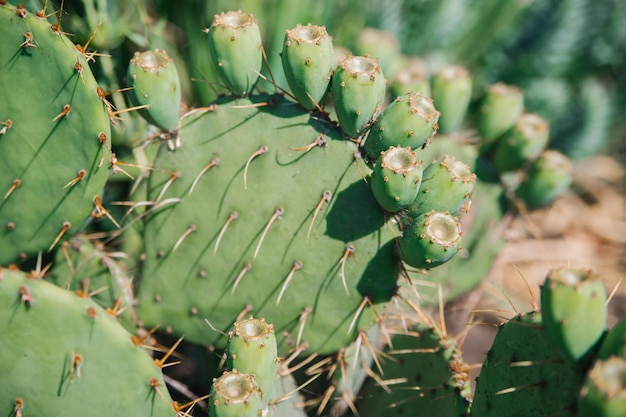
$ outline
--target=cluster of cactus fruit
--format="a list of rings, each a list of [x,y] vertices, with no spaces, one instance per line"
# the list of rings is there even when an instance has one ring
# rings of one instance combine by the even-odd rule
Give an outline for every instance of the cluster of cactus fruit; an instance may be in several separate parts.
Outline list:
[[[331,38],[323,26],[299,25],[286,32],[281,57],[288,90],[264,74],[264,49],[255,17],[241,12],[219,13],[205,33],[208,51],[223,84],[232,93],[181,115],[182,87],[175,63],[163,49],[136,52],[128,66],[129,102],[158,131],[145,141],[149,163],[119,161],[111,138],[120,114],[89,68],[98,54],[85,45],[75,45],[61,28],[62,13],[34,12],[0,1],[1,59],[0,84],[7,99],[0,102],[0,186],[5,188],[0,206],[0,358],[2,362],[0,405],[1,415],[191,415],[202,397],[181,405],[170,398],[161,371],[176,352],[155,342],[156,330],[225,352],[228,371],[214,381],[209,398],[211,416],[307,415],[287,399],[297,395],[297,383],[282,381],[319,355],[329,357],[306,369],[305,378],[331,380],[317,400],[301,401],[319,413],[351,409],[354,414],[377,415],[382,412],[373,383],[393,392],[385,406],[418,407],[436,415],[491,415],[508,396],[531,392],[522,386],[552,386],[560,381],[539,371],[510,382],[509,392],[502,384],[502,369],[539,369],[548,364],[572,386],[556,410],[584,411],[622,406],[599,380],[622,371],[616,363],[622,339],[611,331],[599,354],[597,348],[606,326],[606,299],[596,280],[590,291],[575,272],[563,272],[565,283],[549,281],[542,292],[543,322],[534,314],[522,315],[501,328],[507,340],[538,340],[527,347],[547,346],[527,357],[505,342],[495,345],[484,366],[472,407],[467,369],[454,340],[424,314],[430,290],[416,289],[416,282],[430,279],[451,298],[478,284],[485,271],[472,279],[455,276],[445,267],[482,258],[489,265],[494,249],[482,251],[489,232],[502,194],[531,209],[549,204],[570,185],[571,165],[559,152],[547,150],[548,124],[536,114],[525,114],[521,90],[498,83],[485,93],[477,118],[478,141],[463,145],[459,140],[472,96],[472,79],[461,67],[445,67],[420,91],[393,83],[398,94],[388,105],[387,84],[377,58],[352,55],[336,64]],[[380,363],[379,352],[383,345],[394,345],[389,357],[405,354],[423,388],[389,389],[381,377],[407,374],[397,363]],[[136,180],[122,205],[129,208],[120,218],[106,202],[105,188],[120,177]],[[35,255],[54,254],[54,268],[19,272]],[[522,331],[544,327],[551,337],[505,333],[516,322]],[[519,405],[539,407],[552,391]],[[94,233],[96,221],[113,225],[113,231]],[[565,325],[590,320],[595,332]],[[166,352],[154,361],[145,350]],[[461,246],[463,222],[471,225]],[[258,92],[262,81],[275,93]],[[586,377],[580,403],[575,400]]]

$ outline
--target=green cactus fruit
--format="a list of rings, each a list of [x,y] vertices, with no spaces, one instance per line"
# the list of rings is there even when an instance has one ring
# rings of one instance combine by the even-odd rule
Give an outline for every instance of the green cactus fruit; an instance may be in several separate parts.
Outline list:
[[[267,407],[268,402],[272,397],[278,368],[277,345],[273,325],[266,323],[264,319],[255,319],[251,317],[234,323],[233,329],[229,334],[227,357],[227,365],[230,370],[236,369],[241,372],[252,375],[260,389],[264,407]]]
[[[409,147],[413,150],[427,145],[435,134],[438,127],[437,122],[440,114],[435,108],[431,99],[417,93],[410,92],[396,98],[375,121],[362,148],[370,159],[375,160],[379,157],[381,152],[387,150],[390,146]]]
[[[122,261],[126,254],[107,250],[101,242],[91,240],[83,234],[77,234],[62,244],[61,249],[55,254],[54,267],[50,274],[50,281],[61,287],[75,292],[80,295],[89,296],[102,307],[117,315],[125,327],[130,330],[135,328],[138,321],[134,309],[135,303],[131,273]]]
[[[240,11],[231,11],[215,15],[211,27],[205,30],[208,37],[208,42],[211,58],[220,76],[230,91],[237,96],[249,96],[257,81],[262,67],[263,57],[261,33],[255,18],[252,14],[247,14]]]
[[[415,218],[432,210],[442,212],[457,213],[462,207],[467,206],[476,182],[476,176],[467,164],[451,156],[446,156],[438,161],[434,161],[424,169],[422,183],[418,195],[412,204],[406,208],[406,212],[411,218]]]
[[[355,46],[355,53],[362,56],[373,56],[378,57],[384,74],[393,77],[402,64],[402,60],[400,47],[400,43],[397,37],[390,32],[370,27],[367,27],[360,31],[356,39]]]
[[[114,318],[88,297],[82,297],[58,287],[34,275],[28,276],[21,272],[5,269],[0,272],[0,367],[3,371],[0,375],[0,415],[7,416],[97,416],[125,415],[153,417],[162,416],[176,417],[159,365]]]
[[[578,404],[578,417],[621,417],[626,415],[626,358],[614,356],[606,359],[596,361],[590,370],[582,388]]]
[[[381,111],[385,99],[386,83],[378,59],[365,56],[349,56],[341,62],[334,72],[332,80],[332,93],[335,109],[340,127],[345,135],[352,138],[357,138],[366,131]]]
[[[0,82],[3,98],[0,103],[0,265],[17,262],[40,251],[44,252],[53,250],[63,238],[72,234],[83,226],[94,209],[98,210],[98,202],[109,172],[110,123],[107,105],[98,93],[99,88],[89,68],[88,60],[94,57],[79,45],[75,45],[55,26],[50,25],[44,18],[28,13],[23,6],[17,7],[3,3],[0,7],[0,26],[2,30],[2,43],[0,53],[4,58],[0,64]]]
[[[567,416],[576,417],[575,408],[581,382],[584,378],[584,372],[570,365],[561,351],[555,348],[542,323],[541,312],[532,312],[517,315],[499,328],[493,343],[482,366],[477,382],[471,409],[471,417],[503,416],[531,416],[536,417]]]
[[[402,237],[399,241],[399,252],[402,260],[412,267],[425,269],[433,268],[448,261],[459,251],[461,242],[461,231],[458,219],[448,213],[435,212],[433,211],[417,217],[403,232]]]
[[[210,416],[215,417],[259,417],[262,415],[263,405],[261,397],[261,392],[255,381],[253,376],[233,370],[222,373],[220,377],[215,379],[212,385],[210,395]]]
[[[460,351],[453,340],[437,329],[425,324],[418,324],[411,327],[405,335],[398,329],[392,340],[394,345],[381,358],[383,373],[378,376],[379,380],[369,379],[360,394],[359,413],[364,417],[387,415],[408,415],[419,410],[419,415],[430,416],[467,417],[470,400],[469,366],[463,361]],[[396,382],[386,385],[387,380]]]
[[[515,190],[515,195],[523,201],[530,210],[550,204],[568,189],[571,184],[573,175],[573,167],[571,162],[566,156],[559,152],[554,150],[546,150],[533,163],[530,167],[525,178]]]
[[[148,185],[148,200],[155,202],[156,208],[145,214],[145,258],[142,281],[138,291],[138,313],[147,327],[161,324],[190,341],[225,348],[225,340],[206,325],[205,317],[218,329],[228,331],[238,315],[262,317],[275,325],[282,356],[289,347],[282,341],[286,332],[294,340],[322,353],[334,352],[352,341],[358,328],[371,326],[376,312],[369,306],[388,301],[395,293],[401,264],[394,253],[393,222],[389,221],[372,194],[367,164],[355,157],[358,147],[324,123],[319,124],[297,104],[278,96],[255,95],[247,98],[224,97],[208,110],[197,110],[182,119],[181,146],[173,150],[161,144]]]
[[[127,75],[131,90],[132,101],[137,105],[143,107],[139,112],[147,121],[166,131],[174,130],[178,125],[181,100],[181,86],[176,66],[165,50],[156,49],[142,52],[136,52],[130,62]]]
[[[409,147],[392,147],[382,153],[373,170],[371,178],[371,185],[374,196],[380,205],[388,212],[396,212],[412,203],[417,195],[422,179],[422,161],[417,159],[416,152]]]
[[[499,137],[511,128],[521,116],[524,110],[524,95],[522,90],[518,87],[501,83],[497,83],[492,85],[488,86],[487,91],[482,100],[479,111],[477,123],[478,131],[481,137],[481,143],[483,147],[489,147]]]
[[[541,302],[544,323],[548,334],[570,359],[580,363],[586,361],[596,348],[607,327],[607,296],[604,284],[600,277],[590,270],[566,268],[562,268],[550,271],[541,287]]]
[[[495,152],[493,158],[493,164],[499,172],[505,172],[515,170],[520,168],[527,162],[536,159],[544,151],[549,139],[549,125],[543,118],[538,115],[531,113],[524,113],[516,122],[513,128],[501,137],[496,145]]]
[[[619,356],[626,359],[626,319],[622,319],[612,327],[604,339],[596,355],[596,359],[606,359],[614,355]]]
[[[332,39],[328,34],[324,26],[311,25],[303,26],[299,24],[294,28],[286,31],[281,57],[286,78],[290,88],[297,100],[305,109],[312,110],[321,107],[329,86],[335,66]]]
[[[439,120],[439,128],[442,133],[447,134],[459,130],[468,110],[472,94],[472,87],[473,83],[469,72],[465,67],[449,65],[442,68],[435,74],[432,80],[432,95],[434,99],[436,108],[441,112],[441,116]]]
[[[390,87],[391,94],[396,97],[411,92],[421,94],[427,97],[431,97],[431,90],[430,79],[428,73],[428,67],[426,62],[422,59],[418,57],[409,57],[404,64],[403,67],[398,70],[392,79]]]

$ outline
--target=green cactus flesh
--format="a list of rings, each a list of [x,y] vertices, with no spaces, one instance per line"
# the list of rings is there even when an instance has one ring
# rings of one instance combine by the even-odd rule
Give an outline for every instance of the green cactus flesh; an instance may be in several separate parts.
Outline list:
[[[3,98],[0,102],[0,199],[0,264],[16,263],[21,258],[55,247],[59,239],[81,228],[98,202],[109,172],[110,123],[106,105],[98,93],[98,87],[88,65],[89,53],[83,51],[44,19],[7,4],[0,6],[1,47],[0,78]]]
[[[397,415],[410,415],[412,411],[419,411],[419,415],[432,416],[460,417],[468,415],[470,388],[468,377],[469,366],[462,360],[460,353],[453,340],[445,336],[438,330],[424,324],[417,324],[405,334],[401,333],[394,335],[392,348],[381,358],[383,374],[379,376],[379,382],[369,379],[361,393],[361,399],[359,403],[359,411],[362,416]]]
[[[541,314],[537,312],[520,314],[501,326],[483,364],[477,383],[471,410],[471,417],[494,416],[522,417],[527,416],[575,416],[574,409],[584,373],[569,365],[564,354],[559,351],[550,340],[542,323]]]
[[[118,415],[155,417],[162,416],[176,416],[159,367],[143,348],[133,343],[132,336],[109,314],[88,297],[83,298],[40,279],[29,278],[23,273],[6,269],[0,271],[0,335],[0,387],[0,415],[7,416],[105,416]]]
[[[149,197],[158,207],[146,216],[144,278],[139,289],[139,314],[147,326],[162,325],[186,336],[186,340],[224,346],[226,340],[207,326],[206,319],[219,329],[228,330],[240,312],[262,316],[275,325],[277,336],[289,331],[294,339],[299,332],[312,350],[332,352],[349,343],[359,327],[369,327],[376,314],[367,306],[389,300],[394,295],[401,264],[394,254],[394,242],[390,224],[385,224],[385,214],[375,200],[366,179],[368,168],[355,154],[357,146],[324,123],[318,122],[296,104],[274,96],[255,96],[250,99],[223,99],[210,111],[196,111],[182,120],[181,146],[173,152],[162,144],[149,185]],[[279,349],[283,352],[289,347],[283,344]]]

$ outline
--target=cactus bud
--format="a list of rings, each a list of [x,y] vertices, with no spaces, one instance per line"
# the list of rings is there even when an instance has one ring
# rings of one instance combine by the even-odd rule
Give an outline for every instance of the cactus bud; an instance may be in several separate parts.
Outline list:
[[[566,156],[555,150],[547,150],[531,165],[526,178],[514,192],[531,210],[551,203],[569,187],[572,181],[573,169],[571,162]]]
[[[262,43],[260,31],[256,20],[252,14],[246,14],[240,11],[232,11],[215,15],[212,26],[204,31],[208,36],[208,42],[211,58],[221,77],[233,94],[240,96],[245,96],[249,95],[257,81],[262,67]]]
[[[260,390],[252,376],[234,370],[225,372],[213,382],[210,394],[210,415],[213,417],[257,417],[261,415],[263,408],[261,400]]]
[[[369,158],[377,159],[381,152],[392,146],[407,146],[414,150],[424,145],[433,137],[438,128],[437,123],[440,113],[435,109],[432,100],[420,94],[409,92],[409,93],[396,98],[377,119],[371,129],[363,148]]]
[[[427,65],[425,61],[418,57],[409,57],[404,67],[398,70],[394,77],[390,87],[393,96],[399,96],[410,91],[421,94],[427,97],[431,97],[431,88]]]
[[[500,139],[497,143],[493,161],[494,165],[499,172],[511,171],[522,167],[528,161],[536,159],[546,147],[549,137],[549,125],[544,119],[537,115],[532,113],[526,113],[519,118],[512,129]]]
[[[439,70],[433,79],[432,84],[432,94],[437,108],[441,112],[441,116],[439,120],[439,125],[441,132],[446,134],[455,131],[459,129],[467,112],[471,97],[472,91],[472,79],[467,69],[459,66],[447,66]]]
[[[128,78],[132,88],[132,100],[138,105],[147,107],[141,110],[141,114],[151,123],[164,130],[171,130],[176,128],[178,124],[181,100],[181,85],[175,64],[165,51],[157,49],[143,52],[136,52],[130,63],[128,70]]]
[[[460,225],[457,218],[447,213],[435,212],[429,212],[418,217],[404,232],[399,244],[400,255],[403,261],[414,268],[433,268],[450,260],[460,249],[461,237]]]
[[[597,360],[589,372],[586,380],[581,391],[578,403],[578,417],[621,417],[626,415],[626,359],[619,357],[611,357],[605,360]]]
[[[350,56],[341,62],[335,71],[332,80],[332,93],[338,120],[343,133],[349,137],[355,138],[364,133],[381,110],[384,101],[386,85],[378,60],[367,56]]]
[[[493,143],[496,139],[512,127],[521,115],[524,109],[524,96],[522,90],[517,87],[501,83],[497,83],[488,87],[486,94],[482,101],[478,117],[478,130],[481,137],[483,146],[488,146]]]
[[[300,104],[308,110],[312,110],[321,104],[328,90],[334,67],[334,57],[332,41],[324,26],[310,25],[304,26],[298,25],[293,29],[287,30],[281,55],[283,67],[287,81],[292,92]]]
[[[390,212],[395,212],[409,205],[415,198],[418,192],[422,178],[422,161],[417,159],[417,154],[408,147],[404,148],[396,147],[391,146],[387,151],[382,153],[374,168],[371,181],[372,189],[374,196],[380,205],[386,210]]]

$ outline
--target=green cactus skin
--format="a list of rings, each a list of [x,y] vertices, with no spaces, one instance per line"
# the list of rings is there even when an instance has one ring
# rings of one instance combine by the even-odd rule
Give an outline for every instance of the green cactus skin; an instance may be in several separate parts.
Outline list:
[[[533,163],[528,170],[525,181],[524,179],[515,191],[515,195],[523,201],[529,209],[534,209],[551,204],[555,200],[568,189],[572,182],[573,172],[573,167],[571,161],[564,155],[557,151],[549,149],[543,152]]]
[[[447,212],[455,215],[462,207],[468,203],[476,182],[476,176],[467,164],[451,156],[446,156],[442,159],[433,162],[424,169],[422,182],[419,193],[414,201],[406,210],[406,214],[412,218],[415,218],[430,211]]]
[[[287,81],[292,92],[300,104],[309,111],[320,107],[329,88],[335,65],[332,40],[324,26],[311,25],[303,26],[298,24],[295,28],[286,31],[285,38],[281,55],[283,67]]]
[[[98,201],[109,172],[110,123],[106,105],[98,94],[98,87],[87,62],[88,53],[83,51],[44,19],[8,4],[0,5],[0,25],[2,32],[0,83],[4,99],[0,101],[0,118],[2,122],[0,138],[0,165],[2,172],[0,182],[0,265],[17,262],[40,251],[44,252],[55,248],[61,239],[80,229],[94,209],[94,200]],[[37,93],[32,95],[35,82]]]
[[[241,372],[252,375],[260,389],[264,407],[267,407],[268,402],[273,396],[275,381],[277,377],[278,363],[276,338],[274,332],[273,325],[266,323],[264,319],[255,319],[251,317],[234,323],[233,329],[229,334],[227,354],[227,363],[228,369],[236,369]]]
[[[614,356],[603,360],[597,360],[590,370],[582,388],[578,404],[578,417],[621,417],[626,415],[626,358]]]
[[[379,64],[378,59],[365,56],[349,56],[339,64],[333,75],[332,82],[332,94],[338,121],[343,133],[348,137],[357,138],[365,132],[382,110],[386,88],[386,82]]]
[[[176,413],[162,377],[161,369],[143,348],[133,343],[132,336],[115,319],[88,297],[81,297],[36,277],[28,278],[25,273],[4,269],[0,274],[0,354],[0,386],[0,416],[14,416],[18,398],[22,404],[23,416],[97,416],[125,415],[153,417],[167,416],[175,417]]]
[[[541,288],[541,302],[543,313],[543,320],[548,334],[570,359],[579,363],[586,361],[596,348],[607,327],[606,289],[600,277],[591,271],[578,269],[560,268],[550,272]]]
[[[243,13],[239,11],[231,11],[215,15],[211,27],[206,30],[211,58],[220,76],[234,95],[239,96],[249,96],[257,81],[262,67],[263,58],[261,34],[257,22],[253,15]]]
[[[549,125],[543,118],[538,115],[531,113],[524,113],[517,121],[514,126],[510,131],[500,138],[497,144],[493,158],[493,164],[499,172],[505,172],[515,170],[520,168],[527,162],[536,159],[544,150],[547,145],[549,138]]]
[[[382,153],[373,170],[371,177],[371,185],[374,196],[380,205],[388,212],[396,212],[412,203],[417,195],[422,179],[422,162],[417,159],[416,152],[409,147],[402,148],[393,146]]]
[[[136,52],[131,60],[128,69],[128,78],[131,88],[131,95],[133,102],[140,106],[148,106],[139,112],[151,123],[163,130],[169,131],[175,129],[178,125],[181,100],[181,86],[176,66],[165,50],[156,49],[151,51]]]
[[[469,415],[470,392],[469,367],[461,357],[461,353],[452,339],[431,326],[422,323],[411,327],[406,334],[400,333],[394,334],[393,345],[381,359],[383,374],[379,377],[384,381],[398,381],[398,383],[387,385],[387,392],[373,379],[368,380],[360,394],[362,398],[359,402],[359,413],[364,417],[387,415],[408,415],[419,410],[419,415],[430,416],[465,417]]]
[[[619,356],[626,359],[626,319],[622,319],[612,327],[604,339],[596,355],[596,359],[606,359],[614,355]]]
[[[405,58],[405,62],[403,67],[399,69],[393,78],[390,86],[391,94],[396,97],[411,92],[423,95],[427,97],[431,97],[431,85],[428,73],[428,67],[426,62],[422,58],[412,56],[412,57]]]
[[[358,327],[370,327],[375,315],[368,305],[388,301],[395,293],[401,265],[394,253],[393,223],[385,224],[385,214],[376,201],[367,182],[368,168],[362,160],[355,160],[356,144],[341,138],[339,133],[316,121],[297,104],[276,96],[255,96],[248,99],[225,97],[214,106],[214,111],[196,111],[184,118],[180,132],[181,147],[173,151],[162,144],[149,181],[148,199],[161,202],[162,208],[146,215],[144,279],[138,291],[138,313],[147,327],[162,325],[194,342],[225,347],[225,341],[206,324],[205,317],[217,328],[228,331],[242,310],[273,323],[279,336],[288,331],[295,340],[304,316],[301,342],[309,343],[310,349],[324,353],[333,352],[352,341]],[[281,354],[288,346],[281,342]],[[321,142],[319,128],[325,131]]]
[[[469,104],[471,99],[473,82],[469,72],[466,68],[459,66],[445,66],[436,73],[432,80],[432,94],[436,107],[441,113],[439,120],[439,126],[441,133],[447,134],[459,130],[468,110]]]
[[[379,157],[381,152],[386,150],[391,146],[408,147],[415,149],[426,145],[436,133],[438,127],[437,122],[440,114],[434,107],[432,100],[420,94],[410,92],[396,98],[375,121],[370,130],[363,149],[370,159],[375,160]]]
[[[261,417],[263,408],[260,390],[253,377],[247,374],[233,370],[222,373],[223,375],[215,379],[212,385],[210,395],[210,416],[215,417]]]
[[[460,225],[457,218],[448,213],[430,212],[417,217],[403,232],[402,237],[399,241],[399,252],[403,261],[416,268],[428,269],[433,268],[448,261],[459,251],[461,242],[461,234]]]
[[[522,90],[518,87],[501,83],[497,83],[487,87],[487,91],[481,102],[477,122],[477,128],[481,138],[481,144],[483,148],[488,147],[496,141],[496,139],[513,127],[524,111],[524,95]]]
[[[548,417],[557,415],[574,417],[579,388],[584,376],[583,372],[569,364],[564,354],[554,346],[545,329],[539,311],[517,315],[501,326],[483,364],[477,382],[470,414],[471,417],[502,416],[521,416]]]

